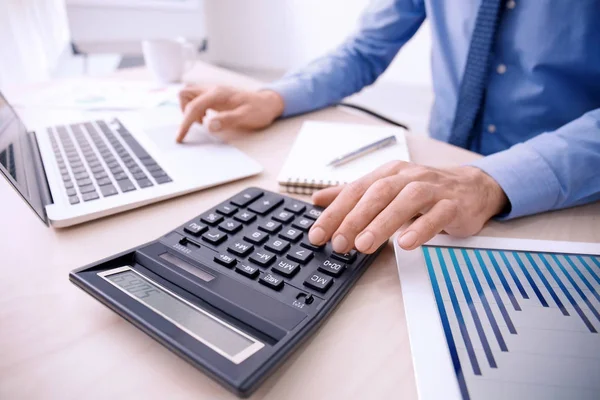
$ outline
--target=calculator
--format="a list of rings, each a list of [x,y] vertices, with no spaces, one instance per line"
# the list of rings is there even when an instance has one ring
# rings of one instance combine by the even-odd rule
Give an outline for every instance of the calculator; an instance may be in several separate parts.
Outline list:
[[[313,333],[348,292],[383,247],[369,255],[352,251],[345,254],[334,253],[330,243],[317,247],[309,242],[307,233],[323,210],[305,202],[258,188],[248,188],[156,240],[71,272],[69,280],[165,346],[239,396],[247,397],[306,339]]]

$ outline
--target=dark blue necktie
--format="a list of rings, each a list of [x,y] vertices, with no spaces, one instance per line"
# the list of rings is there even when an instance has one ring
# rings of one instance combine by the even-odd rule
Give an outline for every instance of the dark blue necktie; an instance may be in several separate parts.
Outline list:
[[[467,148],[470,143],[478,114],[483,105],[484,96],[487,82],[491,58],[491,51],[504,0],[482,0],[478,13],[470,45],[465,69],[460,88],[455,116],[449,142],[460,147]]]

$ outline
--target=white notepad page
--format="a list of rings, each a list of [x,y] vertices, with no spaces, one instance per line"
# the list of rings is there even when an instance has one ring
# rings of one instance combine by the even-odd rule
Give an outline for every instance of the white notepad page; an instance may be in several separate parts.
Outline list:
[[[301,128],[294,145],[278,177],[279,183],[285,190],[285,186],[294,186],[313,185],[317,187],[323,187],[349,183],[374,170],[380,166],[390,161],[397,160],[409,161],[409,154],[403,128],[395,127],[310,121],[306,121]],[[326,165],[333,159],[390,135],[396,135],[397,143],[364,155],[345,164],[335,167]]]

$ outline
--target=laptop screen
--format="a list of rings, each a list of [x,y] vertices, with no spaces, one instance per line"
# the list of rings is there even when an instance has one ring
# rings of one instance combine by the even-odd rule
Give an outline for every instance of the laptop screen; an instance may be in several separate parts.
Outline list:
[[[46,217],[44,207],[38,188],[34,160],[26,127],[3,96],[0,93],[0,170],[39,216],[46,222]]]

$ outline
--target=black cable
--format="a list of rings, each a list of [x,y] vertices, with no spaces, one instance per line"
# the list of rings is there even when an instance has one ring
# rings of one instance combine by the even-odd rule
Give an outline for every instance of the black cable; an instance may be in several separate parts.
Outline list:
[[[358,110],[381,120],[392,125],[400,127],[410,131],[410,128],[406,125],[388,118],[376,112],[371,110],[364,107],[348,103],[342,102],[334,105],[341,106],[350,108]]]

